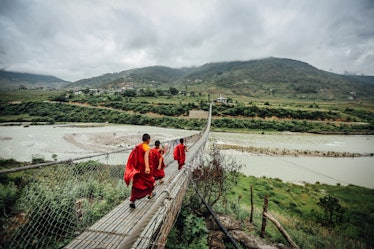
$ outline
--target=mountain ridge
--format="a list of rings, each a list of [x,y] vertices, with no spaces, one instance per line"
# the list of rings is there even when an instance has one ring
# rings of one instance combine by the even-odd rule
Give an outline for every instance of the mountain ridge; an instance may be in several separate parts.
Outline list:
[[[51,75],[45,75],[28,73],[0,70],[0,90],[13,90],[18,89],[41,88],[60,88],[67,85],[69,82]]]
[[[152,66],[121,71],[79,80],[74,82],[66,82],[61,86],[67,89],[102,88],[111,89],[142,88],[163,88],[174,87],[187,89],[200,92],[207,89],[228,94],[250,96],[254,97],[274,95],[301,98],[310,97],[320,99],[353,98],[374,96],[374,76],[341,75],[321,70],[305,62],[286,58],[267,58],[243,61],[235,61],[213,62],[193,67],[172,68],[165,66]]]

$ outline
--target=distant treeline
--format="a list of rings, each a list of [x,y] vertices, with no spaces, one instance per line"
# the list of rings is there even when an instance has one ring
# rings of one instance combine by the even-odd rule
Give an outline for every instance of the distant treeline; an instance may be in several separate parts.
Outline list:
[[[278,108],[260,108],[256,106],[247,106],[241,105],[231,106],[227,105],[223,106],[219,105],[213,108],[213,115],[216,116],[228,117],[233,116],[269,118],[270,117],[276,117],[281,119],[286,118],[290,119],[313,120],[340,120],[344,118],[337,112],[327,111],[328,112],[318,111],[311,111],[293,110]],[[197,105],[193,103],[183,104],[150,104],[147,102],[135,103],[113,102],[101,103],[102,106],[128,111],[133,111],[141,113],[154,113],[169,116],[173,116],[188,115],[189,110],[197,109],[208,110],[208,106],[206,103],[202,102]],[[356,121],[361,118],[352,118],[356,120],[353,120],[348,121]]]
[[[112,110],[105,108],[99,108],[85,107],[59,103],[37,102],[26,102],[18,104],[0,104],[0,122],[39,122],[46,122],[53,124],[56,122],[83,122],[106,123],[140,125],[144,125],[164,127],[172,127],[182,129],[203,129],[206,124],[206,120],[202,119],[185,119],[173,117],[155,117],[146,115],[123,112],[116,110]],[[8,118],[5,116],[13,116],[18,114],[18,117]]]
[[[17,104],[12,104],[0,103],[0,122],[35,122],[33,123],[46,122],[53,125],[56,122],[86,122],[123,124],[140,125],[145,125],[183,129],[192,129],[201,130],[206,124],[206,119],[194,119],[182,117],[174,117],[171,115],[187,115],[189,110],[193,107],[197,107],[193,104],[152,105],[148,104],[132,104],[126,103],[122,105],[119,103],[105,104],[106,107],[117,108],[115,109],[79,106],[62,103],[38,102],[25,102]],[[314,122],[315,119],[323,119],[336,117],[334,112],[326,112],[327,117],[321,118],[316,118],[311,121],[303,120],[270,120],[255,118],[243,118],[233,117],[214,118],[212,122],[212,129],[223,130],[231,129],[246,130],[265,130],[320,133],[373,133],[374,129],[373,123],[360,125],[348,123],[320,122]],[[144,113],[158,113],[165,116],[157,116],[121,111],[122,110],[128,111],[128,107],[133,107],[135,112]],[[264,108],[253,109],[254,110],[262,111],[267,110],[276,112],[276,109]],[[208,108],[208,103],[201,103],[199,108],[204,110]],[[237,108],[229,109],[223,111],[235,113],[235,110],[242,110]],[[217,115],[217,110],[220,111],[222,107],[214,107],[214,114]],[[367,117],[362,112],[363,118]],[[286,115],[291,115],[291,111]],[[253,116],[259,116],[259,112],[257,114]],[[300,113],[296,111],[295,114]]]
[[[249,106],[242,103],[237,104],[231,104],[215,105],[212,111],[212,116],[229,117],[274,118],[284,119],[334,121],[363,122],[374,123],[374,115],[372,112],[347,108],[342,112],[328,110],[330,111],[312,110],[303,110],[287,109],[276,107],[259,107],[253,104]],[[135,98],[118,96],[112,99],[108,98],[104,101],[94,96],[85,96],[87,97],[76,99],[71,99],[72,102],[87,103],[94,106],[99,106],[108,107],[121,110],[137,112],[141,114],[152,113],[169,116],[175,116],[188,115],[190,110],[209,110],[209,105],[207,101],[200,100],[198,103],[178,104],[162,103],[154,104],[144,100],[140,102]],[[318,105],[312,105],[314,107]]]
[[[315,120],[332,120],[343,119],[339,113],[330,111],[311,111],[295,110],[279,108],[260,108],[254,105],[248,107],[243,105],[237,105],[235,106],[217,106],[214,111],[214,115],[231,116],[257,117],[264,118],[271,117],[275,117],[283,119],[286,118],[290,119]]]
[[[190,110],[199,109],[197,105],[193,103],[183,104],[162,104],[154,105],[144,101],[140,103],[135,103],[113,102],[109,102],[101,104],[101,106],[108,107],[120,110],[127,111],[132,111],[137,112],[142,114],[149,113],[153,113],[168,116],[175,116],[188,115]]]

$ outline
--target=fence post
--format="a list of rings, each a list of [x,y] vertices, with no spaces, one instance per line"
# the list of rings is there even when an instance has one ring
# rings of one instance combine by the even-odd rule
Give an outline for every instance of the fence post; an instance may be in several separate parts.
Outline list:
[[[267,213],[268,201],[268,195],[266,195],[264,200],[263,213],[262,224],[260,236],[262,238],[264,238],[266,225],[266,216],[265,214]]]
[[[251,206],[250,219],[250,223],[253,223],[253,214],[254,210],[253,205],[253,192],[252,185],[250,185],[250,202]]]
[[[274,219],[270,214],[266,212],[264,214],[269,220],[273,222],[278,229],[284,237],[290,244],[293,248],[295,248],[299,249],[299,248],[291,238],[286,231],[277,220]]]

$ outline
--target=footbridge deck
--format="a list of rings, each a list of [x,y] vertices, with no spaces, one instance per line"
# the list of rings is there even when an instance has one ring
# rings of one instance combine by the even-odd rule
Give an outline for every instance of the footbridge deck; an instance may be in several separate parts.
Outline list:
[[[178,214],[183,200],[184,195],[189,183],[191,170],[198,164],[208,138],[210,125],[210,114],[207,127],[199,140],[189,147],[189,151],[186,156],[186,165],[179,171],[176,162],[172,162],[165,170],[164,184],[158,184],[155,188],[156,196],[151,199],[144,198],[136,202],[136,209],[129,208],[129,199],[125,200],[106,215],[78,236],[70,243],[63,248],[69,249],[89,249],[98,248],[112,249],[135,248],[164,248],[168,234],[173,225]]]

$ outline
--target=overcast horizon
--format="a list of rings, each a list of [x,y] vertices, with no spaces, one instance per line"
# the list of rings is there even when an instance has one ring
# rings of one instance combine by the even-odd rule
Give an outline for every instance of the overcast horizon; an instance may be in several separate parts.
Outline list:
[[[207,63],[230,61],[244,61],[272,57],[293,59],[305,62],[321,70],[342,74],[374,75],[374,0],[315,0],[267,0],[263,1],[245,0],[226,1],[222,0],[208,0],[174,1],[170,0],[116,1],[84,0],[77,1],[2,0],[0,4],[0,69],[8,71],[52,75],[65,80],[72,81],[99,76],[103,74],[150,66],[165,66],[173,68],[200,66]]]

